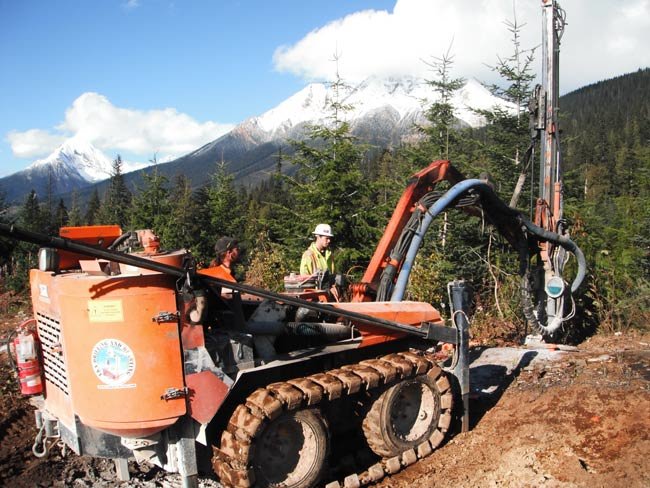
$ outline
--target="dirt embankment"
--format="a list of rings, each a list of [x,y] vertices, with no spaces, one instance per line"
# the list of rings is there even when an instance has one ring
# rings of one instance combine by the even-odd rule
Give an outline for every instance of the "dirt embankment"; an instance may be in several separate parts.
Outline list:
[[[474,349],[471,376],[471,431],[458,433],[430,456],[377,484],[380,488],[449,487],[469,486],[492,487],[649,487],[650,480],[650,335],[623,334],[618,336],[597,336],[580,345],[578,352],[559,352],[546,349],[528,350],[520,348]],[[0,486],[146,486],[151,487],[180,486],[179,478],[148,466],[129,465],[133,480],[119,485],[112,461],[76,456],[69,452],[65,458],[56,446],[47,458],[35,458],[30,450],[36,434],[31,405],[19,393],[5,353],[0,356]],[[20,322],[21,317],[0,318],[0,338]],[[219,486],[215,479],[201,478],[201,486]]]
[[[504,383],[505,389],[500,387],[491,392],[473,391],[472,431],[456,436],[447,444],[422,462],[380,483],[381,487],[435,486],[439,488],[464,486],[597,487],[650,487],[650,348],[647,336],[628,336],[596,337],[581,345],[579,353],[566,353],[551,361],[542,361],[516,369]]]

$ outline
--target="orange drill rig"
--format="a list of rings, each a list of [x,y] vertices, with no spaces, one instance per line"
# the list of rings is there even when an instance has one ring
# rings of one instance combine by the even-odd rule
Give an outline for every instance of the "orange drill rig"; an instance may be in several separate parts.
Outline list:
[[[0,234],[40,245],[38,269],[31,270],[30,279],[36,333],[41,345],[43,394],[33,397],[39,431],[33,451],[45,456],[53,441],[61,441],[78,454],[114,458],[120,478],[128,478],[127,458],[149,462],[182,475],[185,486],[196,486],[198,472],[205,457],[223,485],[308,487],[323,483],[340,487],[331,438],[356,434],[374,456],[370,463],[344,479],[343,486],[359,486],[374,482],[424,457],[444,441],[456,412],[467,429],[469,391],[467,289],[462,281],[449,284],[453,315],[450,327],[431,304],[403,300],[410,270],[427,228],[437,214],[452,207],[481,212],[519,252],[522,276],[541,242],[551,242],[577,255],[579,266],[574,289],[584,277],[584,260],[579,249],[568,238],[537,227],[498,199],[486,181],[466,179],[446,161],[437,161],[412,177],[361,282],[350,286],[352,301],[328,303],[319,299],[325,291],[299,288],[276,293],[197,273],[186,251],[162,252],[152,232],[125,233],[115,226],[61,229],[60,236],[54,238],[0,223]],[[453,360],[444,368],[435,354],[439,344],[453,344]],[[144,250],[134,253],[117,250],[136,240]],[[454,185],[445,194],[434,191],[436,185],[444,179]]]

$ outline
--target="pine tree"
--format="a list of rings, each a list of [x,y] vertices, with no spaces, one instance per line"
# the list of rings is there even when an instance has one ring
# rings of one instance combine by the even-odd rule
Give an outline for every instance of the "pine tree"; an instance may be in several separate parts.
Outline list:
[[[5,220],[5,215],[7,210],[9,206],[7,202],[6,196],[6,192],[0,185],[0,222],[4,222]]]
[[[79,196],[76,190],[72,192],[72,198],[71,208],[68,215],[68,225],[73,226],[79,226],[83,225],[83,218],[79,204]]]
[[[46,196],[45,201],[41,202],[41,214],[43,226],[40,230],[46,234],[53,234],[57,233],[58,229],[56,225],[56,211],[54,207],[54,196],[56,188],[56,184],[51,167],[48,167],[48,180],[46,188]]]
[[[517,21],[515,12],[514,20],[504,21],[510,34],[513,50],[508,57],[497,56],[497,64],[491,67],[501,78],[503,85],[494,84],[490,86],[492,93],[512,103],[515,108],[515,113],[498,107],[486,110],[475,110],[486,118],[487,124],[484,130],[485,138],[481,148],[482,160],[484,164],[482,170],[490,174],[504,200],[511,195],[520,174],[526,175],[534,166],[533,153],[526,150],[535,142],[531,140],[528,114],[528,104],[532,94],[532,83],[535,77],[531,70],[535,49],[523,49],[521,45],[521,31],[524,26]],[[528,178],[528,189],[532,188],[532,178]]]
[[[167,233],[171,208],[171,203],[169,199],[168,181],[166,177],[159,172],[154,157],[154,167],[151,173],[142,173],[142,185],[137,190],[131,201],[131,210],[130,227],[133,229],[151,229],[160,237],[162,242],[165,242],[164,237]]]
[[[0,278],[10,273],[10,264],[15,245],[12,241],[4,237],[0,237]],[[8,206],[6,198],[6,192],[0,186],[0,223],[7,223],[7,212]],[[0,291],[2,291],[3,283],[0,279]]]
[[[227,235],[235,237],[241,233],[242,227],[242,215],[241,208],[237,193],[234,184],[234,176],[228,172],[227,165],[225,162],[219,162],[217,166],[216,170],[212,177],[210,185],[208,188],[208,199],[206,203],[210,213],[210,230],[215,240],[220,236]]]
[[[43,214],[43,210],[35,190],[33,188],[25,199],[24,203],[19,214],[19,220],[21,227],[27,230],[39,232],[42,232],[45,226],[45,218]]]
[[[234,184],[234,176],[228,172],[228,165],[224,162],[216,163],[216,171],[212,175],[209,184],[198,189],[193,196],[193,209],[196,209],[192,213],[193,231],[196,235],[192,251],[202,265],[208,265],[214,257],[213,247],[217,239],[222,236],[227,235],[242,241],[244,232],[244,211],[243,206],[245,202],[241,202]]]
[[[68,225],[69,219],[68,211],[63,200],[64,199],[60,199],[55,213],[54,223],[57,229]]]
[[[35,267],[37,263],[37,255],[33,246],[27,242],[17,241],[13,247],[10,260],[7,267],[9,271],[6,285],[10,290],[20,291],[26,288],[28,284],[29,269]],[[46,221],[43,212],[43,207],[40,203],[36,192],[32,189],[25,199],[23,204],[18,213],[18,223],[23,229],[40,233],[45,229]]]
[[[369,259],[373,243],[371,239],[374,216],[369,213],[369,186],[361,171],[364,160],[364,147],[351,135],[349,125],[341,118],[349,107],[342,102],[345,85],[337,73],[337,77],[331,85],[331,92],[335,95],[329,101],[329,124],[309,126],[306,140],[290,142],[296,152],[286,159],[298,167],[295,177],[287,180],[290,186],[293,207],[285,209],[287,228],[285,232],[285,241],[297,257],[307,245],[307,237],[315,225],[322,222],[331,224],[335,237],[335,260],[340,271],[344,272],[350,267]]]
[[[426,109],[426,117],[430,125],[421,128],[428,138],[428,145],[432,153],[432,159],[440,159],[449,160],[453,158],[455,146],[458,141],[459,133],[457,129],[457,120],[453,113],[455,109],[452,103],[453,96],[465,83],[464,78],[453,78],[450,73],[454,62],[450,46],[447,52],[440,57],[434,57],[432,62],[427,64],[434,72],[435,78],[425,81],[433,90],[437,97],[435,101]]]
[[[125,183],[122,171],[123,163],[119,154],[113,163],[112,172],[107,191],[99,212],[98,222],[106,225],[115,224],[125,229],[129,222],[129,216],[130,204],[132,196]]]
[[[211,212],[208,203],[209,195],[208,197],[209,189],[208,185],[204,185],[194,192],[192,196],[193,207],[195,211],[194,223],[196,227],[196,234],[193,240],[194,244],[191,249],[193,254],[199,265],[207,266],[214,257],[214,252],[213,248],[216,241],[220,236],[213,233],[211,227]]]
[[[99,224],[100,213],[101,207],[101,203],[98,191],[96,186],[89,200],[87,210],[84,217],[84,220],[87,225],[92,225]]]
[[[179,174],[174,180],[174,184],[170,191],[170,206],[169,221],[164,234],[160,236],[164,246],[169,249],[176,249],[180,248],[193,249],[195,246],[195,242],[200,234],[200,227],[198,223],[198,213],[189,180],[185,175]]]

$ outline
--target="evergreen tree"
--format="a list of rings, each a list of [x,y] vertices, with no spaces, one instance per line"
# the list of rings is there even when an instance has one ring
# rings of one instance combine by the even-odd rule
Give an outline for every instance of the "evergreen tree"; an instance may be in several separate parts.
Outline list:
[[[6,192],[0,185],[0,222],[5,222],[6,218],[6,212],[9,206],[7,202],[6,196]]]
[[[168,181],[166,177],[159,172],[154,160],[154,167],[151,173],[142,173],[142,186],[138,188],[131,200],[131,214],[130,225],[132,229],[152,229],[160,238],[162,242],[166,242],[165,237],[168,232],[169,219],[171,210],[171,203],[169,199]]]
[[[54,223],[57,230],[60,228],[68,225],[69,219],[68,211],[63,200],[64,199],[60,199],[55,213]]]
[[[10,260],[7,264],[8,271],[6,284],[9,289],[16,291],[22,291],[27,287],[28,283],[29,269],[35,267],[37,263],[37,255],[33,245],[22,241],[16,241],[13,247]],[[25,199],[23,204],[18,213],[18,223],[20,227],[27,230],[37,232],[43,232],[46,226],[46,222],[43,212],[43,207],[40,203],[36,192],[32,189]]]
[[[87,210],[84,217],[84,220],[87,225],[92,225],[99,224],[100,212],[101,208],[101,204],[97,188],[96,186],[89,200]]]
[[[234,184],[234,176],[228,172],[226,162],[216,163],[216,171],[212,175],[209,184],[201,188],[195,193],[193,198],[194,202],[192,216],[193,228],[197,238],[192,250],[200,263],[207,266],[214,257],[213,245],[220,236],[228,235],[242,241],[244,232],[244,202],[241,202]]]
[[[27,230],[39,232],[42,232],[45,226],[45,219],[42,208],[35,190],[33,188],[25,199],[24,203],[19,214],[19,218],[20,226]]]
[[[41,215],[43,226],[40,230],[46,234],[56,234],[58,230],[56,223],[56,211],[54,207],[54,196],[56,188],[56,184],[51,167],[48,167],[48,180],[46,188],[46,196],[45,201],[40,203],[41,209]]]
[[[453,56],[450,49],[440,57],[434,57],[433,62],[427,63],[434,72],[435,78],[426,81],[436,94],[436,99],[426,110],[426,117],[430,125],[420,128],[427,135],[427,149],[431,151],[431,159],[440,159],[449,160],[453,158],[455,147],[459,139],[459,132],[452,102],[454,94],[465,85],[465,80],[461,78],[454,78],[450,75],[453,64]]]
[[[247,205],[246,232],[247,239],[253,241],[261,234],[265,235],[272,242],[282,241],[289,234],[285,217],[289,213],[286,209],[292,209],[294,205],[293,199],[288,178],[283,175],[283,160],[287,158],[282,152],[282,147],[279,147],[275,169],[268,180],[261,183],[258,188],[250,192],[250,198]]]
[[[12,254],[15,246],[13,241],[4,237],[0,237],[0,277],[4,277],[11,272],[10,265]],[[8,223],[7,213],[8,205],[6,199],[6,192],[0,186],[0,223]],[[2,290],[2,282],[0,279],[0,290]]]
[[[226,162],[219,162],[217,166],[216,170],[212,177],[208,192],[207,206],[210,214],[210,231],[215,241],[218,236],[228,235],[234,237],[241,234],[243,217],[237,192],[234,185],[234,176],[228,172]]]
[[[376,224],[373,214],[368,211],[371,207],[369,200],[369,186],[361,171],[364,160],[364,147],[351,135],[349,125],[341,118],[344,112],[351,108],[340,102],[345,85],[338,76],[331,86],[334,97],[329,102],[330,114],[329,123],[322,125],[313,125],[308,128],[307,140],[291,142],[295,152],[287,159],[297,166],[298,170],[294,178],[288,179],[291,188],[292,208],[285,208],[285,239],[297,261],[307,242],[307,237],[317,223],[324,222],[331,224],[335,237],[335,260],[340,271],[345,272],[349,267],[368,260],[373,244],[372,226]]]
[[[76,190],[72,192],[72,199],[71,208],[68,215],[68,225],[73,226],[79,226],[83,225],[83,218],[79,204],[79,196]],[[98,196],[96,201],[99,201]]]
[[[99,212],[98,222],[106,225],[115,224],[125,229],[129,222],[129,212],[132,195],[126,186],[122,172],[123,163],[119,154],[113,163],[112,172],[107,191]]]
[[[192,249],[195,247],[195,242],[200,234],[200,228],[198,222],[198,213],[189,180],[185,175],[179,174],[174,180],[174,184],[170,191],[170,206],[169,221],[164,234],[161,239],[165,247],[169,249],[177,249],[181,248]]]
[[[207,266],[214,257],[214,246],[217,240],[220,236],[213,233],[211,229],[211,221],[212,215],[208,203],[209,195],[209,187],[206,185],[199,188],[192,196],[193,207],[195,210],[194,222],[196,227],[196,233],[193,240],[194,244],[191,249],[199,265]]]
[[[526,150],[535,142],[531,140],[528,114],[528,105],[532,95],[532,83],[535,77],[531,70],[535,49],[522,49],[521,44],[521,29],[525,26],[517,22],[516,13],[514,20],[505,22],[508,30],[511,34],[512,52],[508,57],[497,56],[497,64],[491,68],[501,77],[502,84],[490,86],[492,93],[512,103],[515,108],[515,112],[496,107],[492,109],[475,111],[486,118],[487,124],[484,130],[484,137],[481,149],[482,171],[489,173],[505,201],[507,201],[514,190],[519,174],[527,175],[534,166],[534,153]],[[528,189],[532,188],[532,178],[528,178]]]

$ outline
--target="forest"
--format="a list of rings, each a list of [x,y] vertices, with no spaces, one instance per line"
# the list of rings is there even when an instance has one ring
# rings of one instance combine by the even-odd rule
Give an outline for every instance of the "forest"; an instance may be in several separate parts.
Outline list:
[[[68,208],[60,197],[30,193],[17,211],[9,212],[0,192],[0,220],[31,230],[56,235],[61,226],[119,224],[123,230],[154,229],[165,249],[188,249],[201,267],[211,261],[215,242],[223,234],[237,238],[245,251],[236,276],[245,283],[277,291],[282,288],[284,275],[298,271],[300,256],[309,243],[316,223],[330,223],[334,232],[333,253],[337,269],[352,283],[360,278],[410,176],[436,159],[450,160],[466,177],[489,177],[503,202],[510,202],[518,177],[526,175],[525,186],[515,206],[531,219],[537,193],[539,157],[529,123],[528,101],[533,90],[529,58],[522,64],[507,59],[494,68],[502,76],[504,88],[493,87],[494,91],[520,108],[516,112],[483,111],[487,124],[479,130],[460,126],[453,115],[452,96],[465,80],[453,77],[453,58],[441,57],[433,65],[433,79],[426,81],[439,100],[426,108],[427,123],[419,127],[416,141],[391,149],[368,147],[353,137],[343,115],[348,108],[338,100],[330,100],[330,123],[310,127],[306,140],[290,141],[290,150],[278,151],[277,165],[265,181],[255,187],[240,187],[228,170],[228,161],[216,161],[209,185],[193,189],[183,173],[170,180],[153,169],[138,187],[130,188],[124,183],[121,157],[116,157],[108,190],[101,196],[96,189],[87,203],[72,194]],[[565,211],[571,237],[585,253],[589,270],[575,303],[574,323],[583,334],[648,328],[650,313],[650,69],[645,69],[582,88],[560,98],[560,119]],[[474,292],[473,333],[518,340],[529,331],[520,311],[516,254],[496,232],[479,219],[451,210],[429,231],[411,274],[408,298],[430,302],[445,312],[447,282],[461,278],[471,282]],[[1,238],[0,308],[6,313],[27,297],[28,269],[36,265],[36,249],[30,245]],[[333,83],[343,93],[347,85],[340,78]]]

